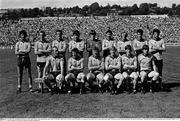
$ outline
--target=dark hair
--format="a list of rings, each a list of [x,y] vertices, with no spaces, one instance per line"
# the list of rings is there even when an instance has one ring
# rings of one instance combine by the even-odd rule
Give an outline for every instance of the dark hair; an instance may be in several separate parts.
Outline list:
[[[96,35],[96,31],[95,30],[91,30],[89,34],[90,35]]]
[[[158,29],[154,29],[153,31],[153,35],[156,31],[159,35],[160,34],[160,30]]]
[[[143,45],[142,49],[149,50],[149,46],[147,45]]]
[[[21,30],[19,33],[19,38],[22,33],[26,38],[27,36],[27,32],[25,30]]]
[[[137,32],[138,33],[143,34],[143,30],[142,29],[138,29]]]
[[[131,52],[132,48],[130,45],[126,45],[125,48],[125,50],[130,50]]]
[[[73,48],[72,51],[73,52],[79,53],[79,52],[78,48]]]
[[[108,30],[107,29],[106,34],[109,33],[112,35],[114,33],[110,30]]]
[[[61,30],[56,30],[56,34],[58,31],[62,36],[63,32],[62,30]]]
[[[46,36],[45,31],[41,31],[39,32],[43,34],[43,36]]]
[[[77,30],[76,29],[73,33],[73,35],[75,35],[80,36],[80,32]]]
[[[125,37],[129,36],[128,35],[128,33],[126,32],[124,32],[121,34],[125,33]]]

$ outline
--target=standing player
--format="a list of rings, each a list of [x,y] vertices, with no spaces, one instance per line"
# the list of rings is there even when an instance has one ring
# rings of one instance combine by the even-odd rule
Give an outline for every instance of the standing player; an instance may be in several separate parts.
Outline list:
[[[68,93],[72,94],[71,93],[72,90],[71,85],[72,83],[73,87],[74,89],[75,87],[75,82],[77,82],[79,84],[80,88],[80,93],[81,95],[84,87],[85,81],[85,74],[83,73],[84,65],[83,63],[84,59],[84,57],[83,59],[81,55],[80,57],[79,50],[77,48],[73,48],[71,52],[72,53],[72,57],[69,58],[68,63],[68,73],[65,78],[65,79],[68,84],[67,87],[68,85],[67,89],[68,87]]]
[[[59,57],[58,49],[55,45],[53,48],[52,46],[52,51],[50,56],[46,59],[46,64],[43,71],[43,78],[45,79],[44,81],[47,86],[51,91],[53,93],[57,93],[57,88],[56,88],[57,86],[60,90],[61,89],[63,84],[64,78],[64,58],[59,58],[58,55]]]
[[[100,51],[98,47],[94,47],[92,51],[93,55],[90,56],[88,62],[88,68],[90,72],[87,75],[87,80],[91,88],[92,91],[93,85],[93,81],[96,81],[98,83],[99,87],[101,90],[102,91],[103,82],[104,74],[104,58],[100,56]]]
[[[18,79],[18,85],[17,94],[22,92],[21,88],[23,75],[23,71],[24,67],[26,68],[28,72],[29,82],[29,91],[33,92],[31,91],[33,91],[32,88],[32,81],[31,68],[31,64],[29,54],[31,50],[31,46],[26,37],[27,37],[27,32],[24,30],[23,30],[19,32],[19,41],[16,43],[15,48],[15,53],[17,56],[17,63]]]
[[[132,81],[133,85],[133,92],[136,93],[136,84],[138,79],[138,75],[136,71],[137,69],[137,60],[136,55],[135,57],[132,53],[132,47],[129,45],[128,44],[125,48],[126,52],[127,53],[122,56],[123,73],[123,77],[124,77],[126,81],[126,87],[128,92],[129,90],[129,94],[131,92],[130,88],[130,84]]]
[[[91,30],[90,33],[90,37],[91,37],[87,42],[87,50],[89,53],[89,58],[92,54],[92,49],[95,47],[99,48],[99,52],[103,51],[102,50],[102,42],[98,39],[96,37],[96,31],[95,30]]]
[[[137,40],[136,38],[133,42],[133,48],[135,52],[135,53],[137,56],[142,53],[142,49],[143,45],[147,45],[148,43],[147,42],[143,37],[143,30],[142,29],[138,29],[137,32]]]
[[[37,56],[37,64],[38,78],[42,78],[43,74],[43,72],[46,62],[46,60],[49,55],[51,51],[51,46],[49,42],[45,39],[45,35],[46,36],[44,31],[40,31],[39,39],[36,43],[35,41],[34,51]],[[39,85],[39,87],[40,89],[42,85]]]
[[[110,54],[109,49],[114,46],[115,46],[115,42],[116,43],[112,36],[113,34],[111,30],[108,30],[106,33],[107,39],[105,39],[102,41],[102,45],[103,57],[105,58]]]
[[[114,46],[110,48],[110,55],[106,57],[105,62],[105,67],[106,75],[104,76],[104,80],[106,84],[110,83],[109,84],[111,92],[111,94],[117,94],[117,91],[120,87],[122,83],[122,82],[124,79],[121,73],[121,56],[116,55],[117,50],[116,49]]]
[[[116,46],[117,50],[118,51],[120,55],[122,55],[126,53],[125,48],[125,46],[130,45],[131,45],[131,41],[130,41],[127,39],[128,35],[128,33],[127,32],[123,32],[122,35],[122,41],[118,41]]]
[[[162,87],[162,74],[163,64],[162,51],[163,53],[166,49],[166,47],[164,39],[163,39],[159,37],[160,33],[160,30],[158,29],[154,29],[153,32],[153,40],[152,38],[149,42],[149,46],[150,52],[154,55],[155,59],[155,63],[157,67],[160,78],[159,80],[160,82],[160,90]]]
[[[54,47],[54,46],[58,48],[58,51],[59,55],[58,53],[59,58],[63,58],[64,60],[64,73],[66,76],[66,62],[65,53],[67,48],[67,44],[65,40],[64,40],[62,36],[63,34],[62,30],[56,30],[56,41],[55,39],[52,43],[52,47]]]
[[[138,60],[140,67],[140,76],[142,84],[142,93],[145,93],[145,86],[148,78],[151,78],[151,81],[150,92],[154,92],[155,82],[157,81],[159,74],[157,71],[156,66],[154,62],[154,57],[150,54],[149,53],[149,49],[148,45],[144,45],[143,48],[143,53],[138,56]]]
[[[80,32],[77,30],[76,29],[73,33],[73,39],[75,40],[71,40],[69,43],[69,52],[72,52],[72,49],[77,48],[78,49],[81,56],[83,57],[83,52],[85,48],[85,42],[81,39],[80,38]]]

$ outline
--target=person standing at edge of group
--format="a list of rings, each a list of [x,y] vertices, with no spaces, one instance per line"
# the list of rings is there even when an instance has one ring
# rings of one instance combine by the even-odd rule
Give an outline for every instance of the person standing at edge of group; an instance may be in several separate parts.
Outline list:
[[[46,64],[46,60],[49,55],[51,51],[51,44],[47,41],[45,37],[46,35],[44,31],[40,31],[39,38],[39,39],[36,43],[35,41],[34,51],[37,56],[37,64],[38,78],[42,78],[43,76],[43,71]],[[39,89],[40,89],[42,85],[39,84]]]
[[[121,41],[118,41],[116,47],[118,52],[121,56],[126,53],[125,48],[125,46],[129,45],[133,45],[130,43],[132,42],[128,40],[127,37],[128,37],[128,33],[127,32],[123,32],[122,35]]]
[[[162,83],[162,75],[163,65],[163,61],[162,52],[166,51],[166,45],[164,39],[163,39],[159,37],[160,34],[160,30],[158,29],[154,29],[153,31],[153,35],[151,36],[154,38],[149,41],[149,46],[150,52],[154,55],[155,59],[155,64],[157,68],[159,75],[160,79],[159,77],[159,84],[161,90],[163,88]]]
[[[77,48],[79,51],[80,56],[83,57],[83,53],[85,48],[85,41],[81,39],[80,38],[80,32],[77,30],[76,29],[73,33],[73,41],[72,39],[69,43],[69,51],[71,54],[72,50],[72,49]]]
[[[114,45],[115,47],[115,43],[116,43],[113,37],[113,34],[111,30],[107,30],[106,32],[106,36],[107,38],[102,41],[102,45],[103,57],[105,58],[110,54],[110,50],[109,49],[113,47]]]
[[[87,44],[87,48],[86,48],[89,53],[89,58],[92,54],[92,49],[95,47],[99,48],[99,52],[103,51],[102,50],[102,42],[98,39],[96,37],[96,31],[95,30],[91,30],[89,34],[90,35],[90,39],[88,39]]]
[[[66,57],[65,56],[67,47],[67,43],[63,38],[63,31],[61,30],[56,30],[56,41],[55,39],[52,43],[52,47],[54,47],[54,46],[58,48],[58,54],[59,58],[63,58],[64,60],[64,67],[63,65],[64,69],[64,75],[63,76],[67,75],[66,74]]]
[[[17,64],[18,80],[18,85],[17,94],[21,93],[22,91],[22,87],[21,89],[22,84],[23,72],[24,67],[26,68],[28,72],[29,84],[29,90],[30,92],[34,91],[32,89],[32,82],[31,67],[31,63],[30,59],[29,54],[31,50],[31,45],[27,38],[27,32],[24,30],[23,30],[19,32],[19,40],[16,44],[15,47],[15,53],[17,56]]]

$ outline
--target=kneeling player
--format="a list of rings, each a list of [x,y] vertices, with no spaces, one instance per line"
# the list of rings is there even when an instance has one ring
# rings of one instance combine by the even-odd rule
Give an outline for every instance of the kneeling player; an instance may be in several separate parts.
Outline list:
[[[84,88],[85,78],[85,74],[83,72],[83,63],[84,59],[80,56],[79,51],[77,48],[73,48],[72,51],[72,57],[69,58],[68,63],[68,73],[65,78],[65,79],[68,84],[68,93],[72,94],[71,93],[72,90],[71,85],[72,83],[74,88],[75,87],[75,83],[77,80],[78,85],[79,83],[80,89],[80,94],[82,94],[83,86]]]
[[[138,75],[136,71],[137,69],[137,59],[132,53],[132,49],[130,45],[127,45],[125,48],[126,52],[127,53],[122,56],[123,72],[123,77],[125,78],[126,82],[127,91],[129,91],[129,94],[131,92],[130,87],[131,80],[133,83],[133,92],[136,93],[136,85],[138,77]]]
[[[116,55],[117,50],[116,49],[114,46],[111,48],[110,49],[110,55],[106,57],[105,62],[105,71],[107,72],[105,76],[104,75],[104,80],[107,85],[109,83],[110,88],[111,92],[111,94],[117,94],[117,91],[120,87],[122,83],[122,82],[124,79],[121,73],[121,57],[118,55]]]
[[[147,81],[147,77],[150,78],[151,78],[150,92],[153,92],[154,90],[154,85],[157,80],[159,76],[159,74],[156,69],[155,63],[154,62],[154,58],[153,56],[149,54],[149,49],[148,45],[144,45],[143,48],[143,53],[138,56],[138,60],[140,65],[140,75],[142,83],[142,93],[145,93],[145,84]],[[152,68],[153,65],[153,70]]]
[[[64,70],[63,64],[64,66],[64,59],[62,58],[59,59],[58,56],[58,48],[54,46],[52,49],[52,54],[47,58],[45,68],[44,66],[43,77],[45,79],[44,81],[45,83],[52,92],[53,93],[57,93],[58,90],[62,88],[62,85],[64,81],[64,72],[63,68]]]
[[[103,75],[104,67],[104,60],[100,55],[99,49],[96,47],[94,47],[92,53],[94,54],[90,56],[88,62],[88,68],[90,72],[87,74],[87,80],[90,86],[90,87],[92,91],[93,85],[93,81],[97,81],[100,89],[101,89],[101,88],[103,84],[104,73]]]

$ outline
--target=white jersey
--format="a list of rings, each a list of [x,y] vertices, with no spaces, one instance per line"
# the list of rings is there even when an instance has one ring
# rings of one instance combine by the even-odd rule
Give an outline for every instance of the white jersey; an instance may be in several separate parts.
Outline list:
[[[132,46],[131,45],[131,41],[124,41],[126,42],[122,41],[118,41],[116,45],[117,51],[120,52],[125,52],[125,47],[128,45]]]
[[[61,52],[65,53],[66,49],[67,46],[66,41],[58,41],[56,40],[52,42],[52,47],[55,47],[53,46],[57,47],[59,52]]]
[[[152,71],[152,66],[153,56],[149,54],[150,55],[145,56],[142,54],[141,53],[138,57],[138,61],[140,66],[140,70],[143,71]]]
[[[116,41],[112,40],[110,41],[106,39],[105,38],[102,42],[102,50],[106,50],[111,48],[112,47],[116,45]]]
[[[157,41],[153,39],[152,39],[149,41],[149,45],[150,53],[154,48],[165,49],[165,44],[164,39],[162,39],[158,41]],[[162,52],[158,52],[154,54],[154,58],[155,56],[157,60],[162,60],[163,59],[162,56]]]
[[[37,62],[46,62],[47,57],[48,57],[51,50],[51,45],[49,44],[51,43],[38,41],[36,42],[35,43],[34,50],[36,55],[37,53]],[[45,50],[49,51],[45,54],[41,53],[43,54],[38,54],[42,52],[39,52],[39,50],[40,50]]]
[[[143,49],[141,48],[145,45],[148,45],[148,42],[146,41],[138,41],[136,38],[133,42],[133,49],[136,50]]]
[[[85,47],[85,42],[83,40],[78,42],[77,42],[73,40],[72,39],[69,43],[69,52],[71,52],[73,48],[77,48],[80,52],[83,52]]]

